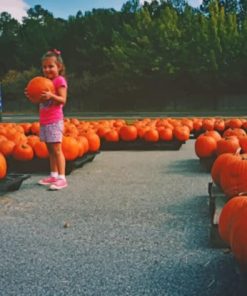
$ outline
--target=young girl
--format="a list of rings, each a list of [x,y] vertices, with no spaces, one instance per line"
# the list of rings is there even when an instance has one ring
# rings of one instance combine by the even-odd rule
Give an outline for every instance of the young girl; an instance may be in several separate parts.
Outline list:
[[[47,52],[42,58],[42,69],[45,77],[52,80],[55,88],[55,94],[48,91],[42,93],[42,102],[39,107],[40,123],[40,140],[46,142],[49,153],[50,169],[51,171],[49,176],[40,180],[38,183],[42,185],[50,186],[49,190],[58,190],[67,187],[67,181],[65,177],[65,167],[66,163],[62,148],[63,127],[64,123],[63,107],[67,99],[67,82],[64,76],[65,72],[65,67],[61,56],[61,52],[55,49]]]

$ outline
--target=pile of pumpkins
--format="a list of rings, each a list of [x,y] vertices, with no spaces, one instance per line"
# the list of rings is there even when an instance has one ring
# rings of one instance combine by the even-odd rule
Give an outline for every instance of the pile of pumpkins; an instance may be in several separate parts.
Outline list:
[[[31,123],[0,123],[0,179],[4,179],[6,177],[8,169],[8,159],[13,158],[21,162],[30,161],[35,157],[43,159],[47,159],[49,156],[48,150],[45,142],[40,141],[39,134],[39,122],[35,122]],[[87,130],[83,129],[79,130],[73,122],[75,119],[65,119],[64,126],[65,126],[63,139],[62,142],[62,147],[66,160],[74,160],[80,157],[87,153],[96,153],[100,148],[100,138],[93,129]]]
[[[220,214],[218,228],[220,237],[229,245],[242,270],[247,271],[247,234],[246,230],[247,226],[247,137],[246,133],[247,127],[247,123],[245,119],[234,119],[224,120],[224,128],[220,131],[216,130],[213,124],[208,130],[204,130],[197,138],[195,142],[195,153],[200,158],[214,157],[214,161],[211,168],[211,174],[212,180],[223,192],[226,198],[226,202]]]
[[[187,141],[190,137],[190,135],[198,125],[197,122],[200,119],[194,118],[190,119],[186,118],[177,119],[173,118],[146,118],[137,120],[127,121],[119,118],[115,119],[104,119],[93,121],[85,121],[74,118],[64,118],[64,134],[62,144],[63,150],[66,160],[74,160],[79,157],[81,157],[86,153],[99,152],[102,141],[116,142],[121,141],[135,141],[141,139],[148,142],[169,141],[177,140],[183,142]],[[31,160],[35,157],[43,159],[48,158],[48,151],[45,143],[40,141],[39,136],[39,122],[12,123],[0,123],[0,152],[1,156],[0,163],[0,179],[6,178],[8,159],[11,157],[22,162]]]

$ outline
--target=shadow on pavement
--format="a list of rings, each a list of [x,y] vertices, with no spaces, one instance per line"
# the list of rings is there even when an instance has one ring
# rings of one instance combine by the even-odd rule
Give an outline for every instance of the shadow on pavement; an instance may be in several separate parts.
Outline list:
[[[180,160],[175,160],[169,165],[167,169],[169,173],[180,174],[180,173],[193,174],[193,175],[196,173],[208,173],[208,172],[200,163],[199,159],[184,159]]]

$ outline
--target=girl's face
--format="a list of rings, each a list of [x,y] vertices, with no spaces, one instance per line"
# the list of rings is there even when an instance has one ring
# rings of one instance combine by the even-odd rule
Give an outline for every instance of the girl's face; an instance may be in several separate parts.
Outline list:
[[[42,62],[42,67],[43,73],[45,77],[52,80],[59,75],[59,72],[60,68],[58,63],[56,57],[47,57],[49,58],[45,58]]]

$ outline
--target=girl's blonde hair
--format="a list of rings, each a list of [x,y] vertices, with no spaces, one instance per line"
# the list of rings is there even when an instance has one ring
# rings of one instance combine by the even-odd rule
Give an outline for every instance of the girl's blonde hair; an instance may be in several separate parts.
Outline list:
[[[59,65],[60,66],[59,75],[65,76],[65,66],[61,55],[61,51],[60,51],[56,49],[54,49],[47,51],[42,57],[42,61],[47,58],[54,57],[56,58],[57,62]]]

